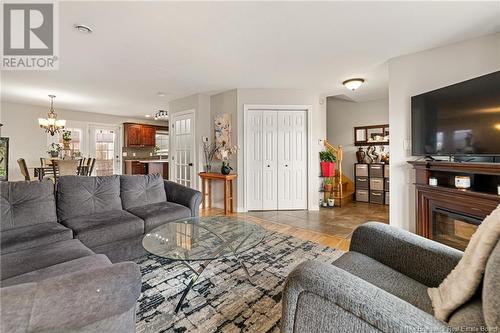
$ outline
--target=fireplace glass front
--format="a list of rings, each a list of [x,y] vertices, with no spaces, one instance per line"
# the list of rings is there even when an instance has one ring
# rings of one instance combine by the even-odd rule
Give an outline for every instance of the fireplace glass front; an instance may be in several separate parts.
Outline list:
[[[463,251],[467,246],[471,237],[482,221],[480,218],[465,214],[459,213],[436,207],[437,208],[433,208],[433,219],[432,223],[433,229],[433,240]]]

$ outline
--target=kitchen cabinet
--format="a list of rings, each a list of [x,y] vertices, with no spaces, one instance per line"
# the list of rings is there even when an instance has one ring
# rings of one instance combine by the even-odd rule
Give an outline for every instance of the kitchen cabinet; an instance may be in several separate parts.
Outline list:
[[[155,136],[157,127],[156,126],[140,124],[130,123],[124,123],[124,147],[155,147]]]
[[[125,161],[125,174],[128,175],[143,175],[147,174],[148,170],[147,165],[146,163],[142,163],[138,161]]]

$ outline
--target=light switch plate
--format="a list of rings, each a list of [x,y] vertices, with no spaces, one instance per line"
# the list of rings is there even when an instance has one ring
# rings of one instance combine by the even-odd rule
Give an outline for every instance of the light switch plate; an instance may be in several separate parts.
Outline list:
[[[318,139],[318,145],[323,146],[323,139]]]
[[[125,157],[127,157],[128,153],[127,155],[127,152],[122,152],[122,156]]]
[[[208,137],[204,136],[202,138],[202,142],[208,142],[209,141]]]
[[[408,151],[411,150],[411,140],[409,139],[404,139],[403,146],[404,150]]]

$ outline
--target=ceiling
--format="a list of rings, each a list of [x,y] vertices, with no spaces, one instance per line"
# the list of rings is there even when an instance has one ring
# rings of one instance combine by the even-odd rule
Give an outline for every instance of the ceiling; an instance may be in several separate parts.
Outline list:
[[[143,116],[168,105],[168,101],[195,93],[217,92],[235,88],[307,88],[331,95],[344,94],[357,101],[387,97],[387,59],[500,31],[500,2],[223,2],[60,2],[60,67],[58,71],[3,71],[2,76],[2,99],[8,101],[47,106],[49,102],[47,94],[56,93],[56,107],[86,111],[132,116]],[[350,92],[341,85],[341,81],[354,77],[366,78],[365,84],[355,92]],[[90,25],[95,31],[91,34],[81,34],[71,27],[76,23]],[[166,93],[164,97],[156,96],[159,91]]]

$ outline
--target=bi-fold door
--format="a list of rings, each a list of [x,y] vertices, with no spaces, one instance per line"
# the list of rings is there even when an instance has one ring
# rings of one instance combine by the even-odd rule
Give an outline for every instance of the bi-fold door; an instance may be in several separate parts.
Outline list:
[[[247,210],[272,210],[307,209],[307,113],[303,111],[249,110],[247,116],[246,130],[247,154]]]

